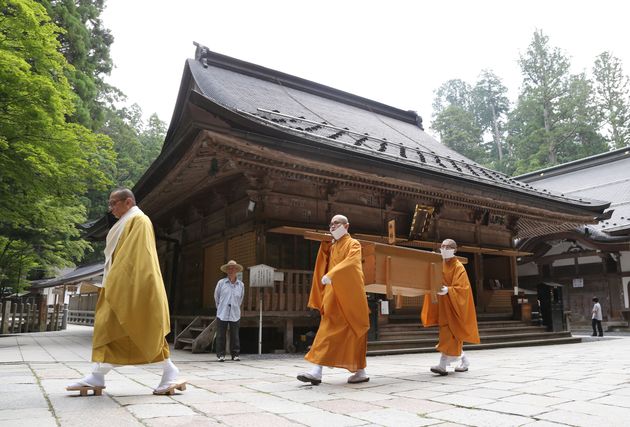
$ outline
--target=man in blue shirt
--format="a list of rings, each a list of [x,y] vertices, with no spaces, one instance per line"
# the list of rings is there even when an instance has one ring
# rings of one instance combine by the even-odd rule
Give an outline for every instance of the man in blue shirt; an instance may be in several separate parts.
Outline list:
[[[243,267],[234,260],[230,260],[227,264],[222,265],[220,269],[227,274],[227,277],[218,281],[215,289],[214,296],[217,309],[217,320],[218,324],[217,328],[216,349],[217,357],[221,363],[225,360],[226,342],[226,334],[228,326],[230,331],[231,355],[232,360],[239,361],[240,348],[239,329],[241,310],[240,308],[244,297],[244,286],[243,282],[237,279],[237,273],[243,271]]]

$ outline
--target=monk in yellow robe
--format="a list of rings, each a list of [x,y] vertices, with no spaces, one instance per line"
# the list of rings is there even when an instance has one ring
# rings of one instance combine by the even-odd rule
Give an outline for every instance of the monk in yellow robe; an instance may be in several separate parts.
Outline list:
[[[168,304],[157,255],[153,226],[149,218],[136,206],[135,197],[129,189],[117,189],[110,194],[109,203],[110,212],[118,219],[107,234],[103,280],[96,307],[93,339],[92,360],[96,365],[92,373],[75,383],[68,386],[68,390],[92,389],[98,395],[105,386],[104,376],[115,365],[130,365],[163,362],[163,374],[161,382],[154,390],[154,394],[173,394],[175,389],[185,390],[185,383],[176,381],[180,370],[171,362],[169,348],[165,338],[170,331],[170,320]]]
[[[438,294],[438,303],[433,305],[430,295],[425,295],[421,316],[421,320],[425,327],[439,325],[439,340],[436,349],[441,352],[439,365],[431,367],[431,371],[440,375],[447,375],[447,365],[460,358],[460,365],[455,368],[456,372],[468,372],[469,361],[463,350],[463,342],[476,343],[480,342],[477,323],[476,313],[471,286],[464,265],[454,256],[458,246],[453,239],[445,239],[442,244],[440,249],[443,259],[443,285]]]
[[[353,373],[348,379],[348,383],[358,383],[370,381],[366,371],[367,334],[369,327],[369,311],[365,294],[360,243],[348,234],[349,222],[344,215],[336,215],[331,220],[330,229],[333,239],[332,243],[322,242],[317,257],[308,306],[318,310],[321,316],[320,325],[312,346],[304,358],[315,365],[311,371],[298,375],[298,380],[316,385],[321,383],[323,366],[344,368]]]

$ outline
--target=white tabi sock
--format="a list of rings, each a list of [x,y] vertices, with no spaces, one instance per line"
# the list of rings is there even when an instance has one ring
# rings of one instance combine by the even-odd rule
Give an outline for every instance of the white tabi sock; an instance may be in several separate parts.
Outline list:
[[[160,389],[168,386],[176,382],[179,374],[179,370],[173,363],[170,358],[164,359],[163,368],[163,372],[161,380],[159,385],[156,389]]]
[[[113,367],[113,365],[106,363],[95,363],[93,367],[93,371],[89,374],[77,382],[69,385],[71,386],[105,387],[105,376]]]
[[[309,373],[310,374],[314,377],[318,379],[321,379],[322,376],[323,366],[319,365],[314,365],[314,366]]]

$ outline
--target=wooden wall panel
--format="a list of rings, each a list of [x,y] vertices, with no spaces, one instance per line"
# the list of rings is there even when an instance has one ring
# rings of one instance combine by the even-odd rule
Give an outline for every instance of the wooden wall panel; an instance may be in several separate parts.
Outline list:
[[[224,277],[224,273],[220,271],[220,266],[225,263],[225,243],[222,241],[204,248],[204,266],[203,271],[204,276],[203,295],[203,306],[204,310],[216,308],[214,300],[214,291],[218,280]]]

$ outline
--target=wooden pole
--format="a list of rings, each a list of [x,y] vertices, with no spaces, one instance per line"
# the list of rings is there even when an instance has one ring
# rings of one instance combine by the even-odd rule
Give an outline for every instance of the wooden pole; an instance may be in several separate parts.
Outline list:
[[[0,333],[4,334],[5,335],[9,333],[9,326],[10,312],[11,302],[9,301],[4,301],[4,302],[0,308],[2,309],[2,312],[0,313],[2,317],[0,328]]]
[[[19,316],[17,332],[19,333],[21,332],[25,332],[23,324],[24,322],[24,309],[25,304],[21,301],[18,305]]]
[[[26,303],[26,312],[25,327],[25,331],[23,332],[30,332],[31,330],[31,325],[33,316],[32,311],[32,306],[34,306],[30,303]]]
[[[39,295],[38,308],[38,325],[37,329],[40,333],[46,331],[47,326],[48,310],[47,301],[45,295]]]
[[[259,334],[258,351],[258,355],[262,354],[262,318],[263,306],[263,302],[260,291],[259,294],[260,305],[259,320]]]
[[[16,303],[12,303],[11,306],[12,316],[11,314],[12,319],[11,323],[10,332],[15,332],[17,323],[16,320],[18,309],[18,304]]]

